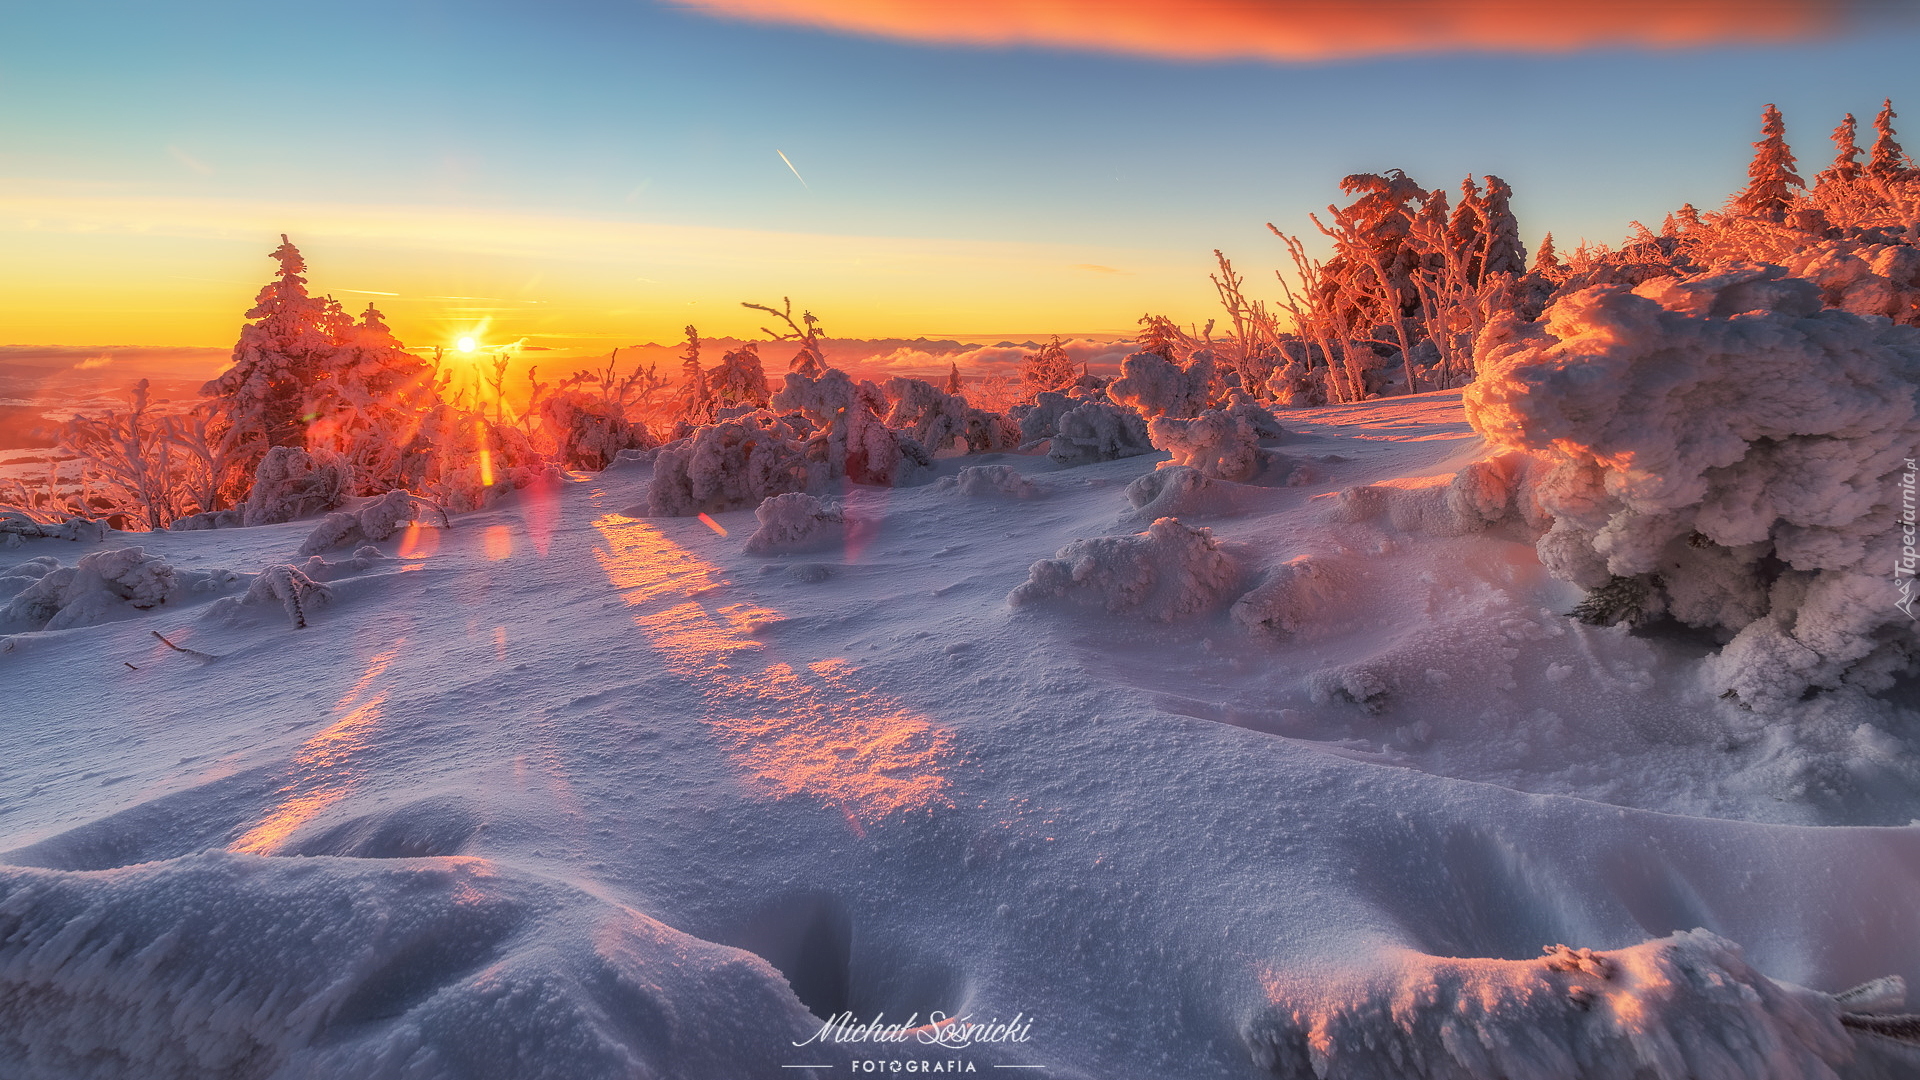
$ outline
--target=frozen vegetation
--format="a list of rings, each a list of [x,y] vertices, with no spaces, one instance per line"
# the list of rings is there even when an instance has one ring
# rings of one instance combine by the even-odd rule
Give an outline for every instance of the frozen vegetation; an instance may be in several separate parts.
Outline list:
[[[79,494],[6,488],[0,522],[0,1074],[3,1078],[734,1078],[1029,1068],[1065,1080],[1192,1077],[1467,1080],[1866,1080],[1920,1075],[1920,1028],[1905,986],[1920,975],[1920,678],[1911,608],[1913,488],[1920,433],[1920,184],[1894,139],[1889,104],[1869,154],[1843,123],[1835,163],[1803,183],[1770,107],[1745,188],[1717,213],[1686,206],[1618,248],[1525,251],[1503,180],[1469,177],[1456,198],[1395,171],[1346,177],[1321,260],[1283,233],[1299,273],[1271,307],[1219,256],[1220,332],[1149,315],[1126,343],[1047,342],[1002,356],[1018,373],[876,374],[839,361],[811,311],[765,305],[771,341],[710,348],[690,326],[677,374],[619,362],[557,380],[406,349],[372,309],[356,317],[306,290],[304,259],[285,242],[226,370],[191,408],[164,411],[137,386],[130,410],[74,419],[63,438],[85,461]],[[899,1041],[843,1038],[892,1022]]]

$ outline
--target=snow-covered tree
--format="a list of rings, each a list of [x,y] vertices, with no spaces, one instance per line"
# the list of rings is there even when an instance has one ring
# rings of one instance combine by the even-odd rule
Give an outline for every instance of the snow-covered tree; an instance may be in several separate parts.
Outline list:
[[[1762,139],[1754,144],[1755,155],[1748,168],[1750,183],[1733,201],[1734,208],[1743,215],[1774,223],[1783,222],[1793,201],[1792,188],[1806,186],[1795,170],[1795,159],[1784,137],[1784,121],[1776,105],[1768,104],[1763,112]]]
[[[1899,179],[1905,176],[1911,164],[1896,138],[1892,122],[1897,116],[1892,107],[1890,99],[1886,99],[1874,123],[1876,138],[1871,149],[1871,155],[1865,170],[1866,174],[1877,179],[1888,180]]]
[[[351,320],[331,298],[310,296],[306,289],[306,265],[298,249],[282,234],[282,244],[270,254],[281,266],[274,279],[260,291],[234,351],[231,366],[202,389],[202,394],[215,400],[211,433],[224,466],[217,494],[226,506],[244,500],[258,463],[271,446],[305,446],[306,435],[305,407],[318,374],[328,369]]]
[[[1040,392],[1060,392],[1076,378],[1073,364],[1056,334],[1038,352],[1026,355],[1022,363],[1023,396],[1030,401]]]
[[[1532,269],[1534,273],[1550,276],[1560,271],[1562,267],[1555,248],[1552,233],[1548,232],[1544,236],[1540,246],[1536,252]]]
[[[1849,182],[1864,176],[1864,170],[1858,160],[1865,151],[1857,145],[1857,121],[1853,114],[1847,113],[1841,123],[1832,133],[1831,138],[1836,147],[1836,155],[1832,164],[1816,176],[1816,185],[1822,185],[1832,182]]]
[[[1526,253],[1519,234],[1518,222],[1510,207],[1511,187],[1501,178],[1488,174],[1480,208],[1485,238],[1481,274],[1509,274],[1517,276],[1526,272]]]

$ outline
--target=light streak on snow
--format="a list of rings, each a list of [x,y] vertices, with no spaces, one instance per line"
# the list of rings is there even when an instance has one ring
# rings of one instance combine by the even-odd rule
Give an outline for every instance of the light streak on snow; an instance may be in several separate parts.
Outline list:
[[[657,526],[611,513],[593,522],[607,544],[595,552],[610,582],[638,612],[633,619],[675,675],[700,683],[705,690],[706,721],[730,759],[752,785],[775,797],[800,796],[817,799],[840,810],[855,833],[893,814],[950,806],[948,767],[954,753],[950,733],[893,698],[860,684],[856,666],[842,657],[800,666],[784,662],[755,665],[766,646],[753,636],[759,628],[783,618],[779,611],[756,605],[718,602],[714,595],[726,584],[719,568],[670,540]]]
[[[401,540],[396,551],[396,557],[403,559],[414,559],[429,556],[436,550],[440,539],[440,530],[415,523],[408,526],[402,534]]]
[[[703,512],[698,515],[698,520],[719,535],[723,537],[728,536],[728,531],[719,523],[707,514]]]
[[[482,535],[483,552],[489,561],[499,561],[509,558],[512,554],[514,545],[511,532],[507,526],[495,524],[486,528]]]
[[[482,487],[491,487],[494,482],[491,451],[487,438],[487,434],[483,420],[475,419],[475,428],[482,483]]]
[[[370,747],[369,736],[382,720],[387,697],[384,691],[362,701],[361,697],[384,674],[398,656],[406,638],[400,638],[387,649],[373,656],[355,683],[334,707],[334,711],[348,710],[331,725],[302,744],[293,757],[294,777],[281,791],[282,801],[254,826],[228,846],[231,851],[262,855],[273,854],[295,831],[347,795],[363,777],[356,763]]]

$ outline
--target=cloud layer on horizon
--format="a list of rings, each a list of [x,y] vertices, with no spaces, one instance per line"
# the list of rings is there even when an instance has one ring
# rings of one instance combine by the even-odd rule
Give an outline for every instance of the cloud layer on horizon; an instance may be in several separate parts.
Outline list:
[[[1402,53],[1477,50],[1548,52],[1611,46],[1662,48],[1793,41],[1840,31],[1864,16],[1909,7],[1898,0],[1565,0],[1547,5],[1534,0],[672,0],[683,7],[741,20],[783,23],[918,42],[981,46],[1038,46],[1121,53],[1187,61],[1234,59],[1316,61]]]

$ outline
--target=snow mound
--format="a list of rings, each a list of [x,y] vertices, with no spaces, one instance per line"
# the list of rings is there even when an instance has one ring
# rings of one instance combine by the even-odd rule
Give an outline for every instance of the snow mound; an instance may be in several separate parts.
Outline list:
[[[1090,399],[1059,415],[1056,434],[1052,437],[1048,456],[1059,465],[1070,467],[1154,452],[1145,421],[1137,410]]]
[[[811,549],[839,542],[845,537],[845,520],[839,509],[806,493],[790,492],[768,497],[754,510],[758,526],[746,543],[746,551],[758,554]]]
[[[1850,240],[1829,240],[1793,253],[1785,262],[1793,276],[1810,280],[1820,288],[1824,305],[1864,316],[1878,316],[1911,324],[1920,313],[1920,249],[1906,244],[1881,244]]]
[[[1009,414],[1019,425],[1021,443],[1029,443],[1057,435],[1060,418],[1083,402],[1064,393],[1051,391],[1043,391],[1036,394],[1033,404],[1014,405]]]
[[[266,567],[254,579],[241,597],[224,599],[207,610],[206,617],[230,615],[237,606],[277,604],[285,611],[293,628],[298,629],[307,627],[307,611],[330,600],[333,595],[328,586],[308,575],[304,568],[290,564],[280,564]],[[322,566],[331,566],[315,556]]]
[[[1608,953],[1552,945],[1536,960],[1450,959],[1409,953],[1391,974],[1345,988],[1311,987],[1275,972],[1266,982],[1271,1005],[1242,1031],[1255,1063],[1281,1076],[1326,1079],[1393,1077],[1408,1080],[1570,1080],[1832,1080],[1853,1055],[1852,1041],[1841,1025],[1841,1008],[1833,997],[1776,983],[1748,966],[1738,946],[1705,930],[1693,930]]]
[[[1345,565],[1321,556],[1303,555],[1269,570],[1255,587],[1235,601],[1230,610],[1230,617],[1241,626],[1257,632],[1288,635],[1305,634],[1332,621],[1329,617],[1349,600],[1346,586],[1350,571]]]
[[[56,560],[43,557],[0,573],[0,583],[32,579],[21,585],[0,617],[0,621],[30,630],[57,630],[106,622],[158,606],[184,590],[213,591],[240,578],[224,571],[191,573],[185,581],[172,565],[138,546],[91,553],[80,558],[74,567],[61,567]]]
[[[267,858],[216,851],[104,873],[0,867],[0,1056],[14,1080],[117,1076],[165,1080],[210,1077],[379,1077],[545,1080],[657,1076],[767,1076],[815,1026],[770,965],[748,954],[687,936],[632,910],[596,900],[565,886],[511,875],[487,861],[461,858],[402,862],[329,858]]]
[[[1920,330],[1823,308],[1820,289],[1773,266],[1735,263],[1690,277],[1587,289],[1557,301],[1541,326],[1525,327],[1480,360],[1481,377],[1464,395],[1470,422],[1495,445],[1536,455],[1531,497],[1553,524],[1538,545],[1541,559],[1555,575],[1593,591],[1632,578],[1649,614],[1665,609],[1683,622],[1738,633],[1709,668],[1715,684],[1758,711],[1777,711],[1812,688],[1880,690],[1914,665],[1909,615],[1898,607],[1894,569],[1902,556],[1901,481],[1920,442]]]
[[[1108,386],[1108,394],[1116,403],[1136,409],[1143,417],[1196,417],[1210,404],[1212,384],[1215,378],[1215,362],[1210,352],[1196,352],[1191,363],[1185,368],[1153,352],[1131,354],[1122,363],[1123,375]]]
[[[254,483],[241,510],[243,526],[255,526],[290,521],[331,510],[340,504],[348,492],[352,479],[350,465],[342,455],[323,449],[310,451],[288,446],[277,446],[268,450],[256,469]]]
[[[1450,477],[1434,477],[1421,486],[1364,485],[1339,491],[1329,515],[1332,520],[1345,523],[1374,522],[1407,534],[1434,537],[1456,537],[1480,532],[1518,512],[1531,523],[1542,521],[1540,511],[1526,502],[1523,489],[1531,462],[1526,454],[1510,453],[1471,463]]]
[[[1260,471],[1262,459],[1256,430],[1246,417],[1223,410],[1208,409],[1190,420],[1164,416],[1153,418],[1148,425],[1150,441],[1155,448],[1170,452],[1170,465],[1192,467],[1208,478],[1244,482]]]
[[[353,510],[329,513],[303,542],[298,555],[309,556],[351,545],[357,546],[388,539],[403,526],[412,523],[421,509],[431,509],[436,512],[443,528],[448,524],[445,512],[404,490],[393,490]]]
[[[648,514],[656,516],[690,516],[754,506],[773,495],[806,490],[815,483],[806,458],[801,434],[788,421],[769,412],[757,411],[735,419],[702,426],[687,440],[661,449],[655,459],[653,477],[648,494]]]
[[[1188,527],[1172,517],[1155,520],[1144,533],[1077,540],[1061,548],[1054,557],[1031,565],[1028,580],[1009,593],[1008,602],[1016,607],[1052,601],[1100,607],[1110,613],[1137,615],[1165,622],[1198,614],[1219,603],[1240,578],[1238,564],[1214,539],[1209,529]]]
[[[1247,489],[1211,479],[1199,469],[1187,465],[1164,464],[1154,471],[1136,478],[1125,488],[1125,495],[1133,508],[1125,517],[1130,520],[1150,521],[1164,517],[1205,517],[1231,515],[1240,509],[1240,494]]]
[[[1038,498],[1046,495],[1046,490],[1025,477],[1012,466],[999,464],[962,468],[956,476],[944,478],[935,484],[936,489],[956,491],[960,495],[972,497],[1008,497],[1022,499]]]
[[[0,511],[0,548],[18,546],[28,539],[59,539],[87,543],[97,542],[104,539],[107,528],[106,523],[83,518],[69,518],[61,522],[53,523],[36,521],[25,514],[15,511]]]

